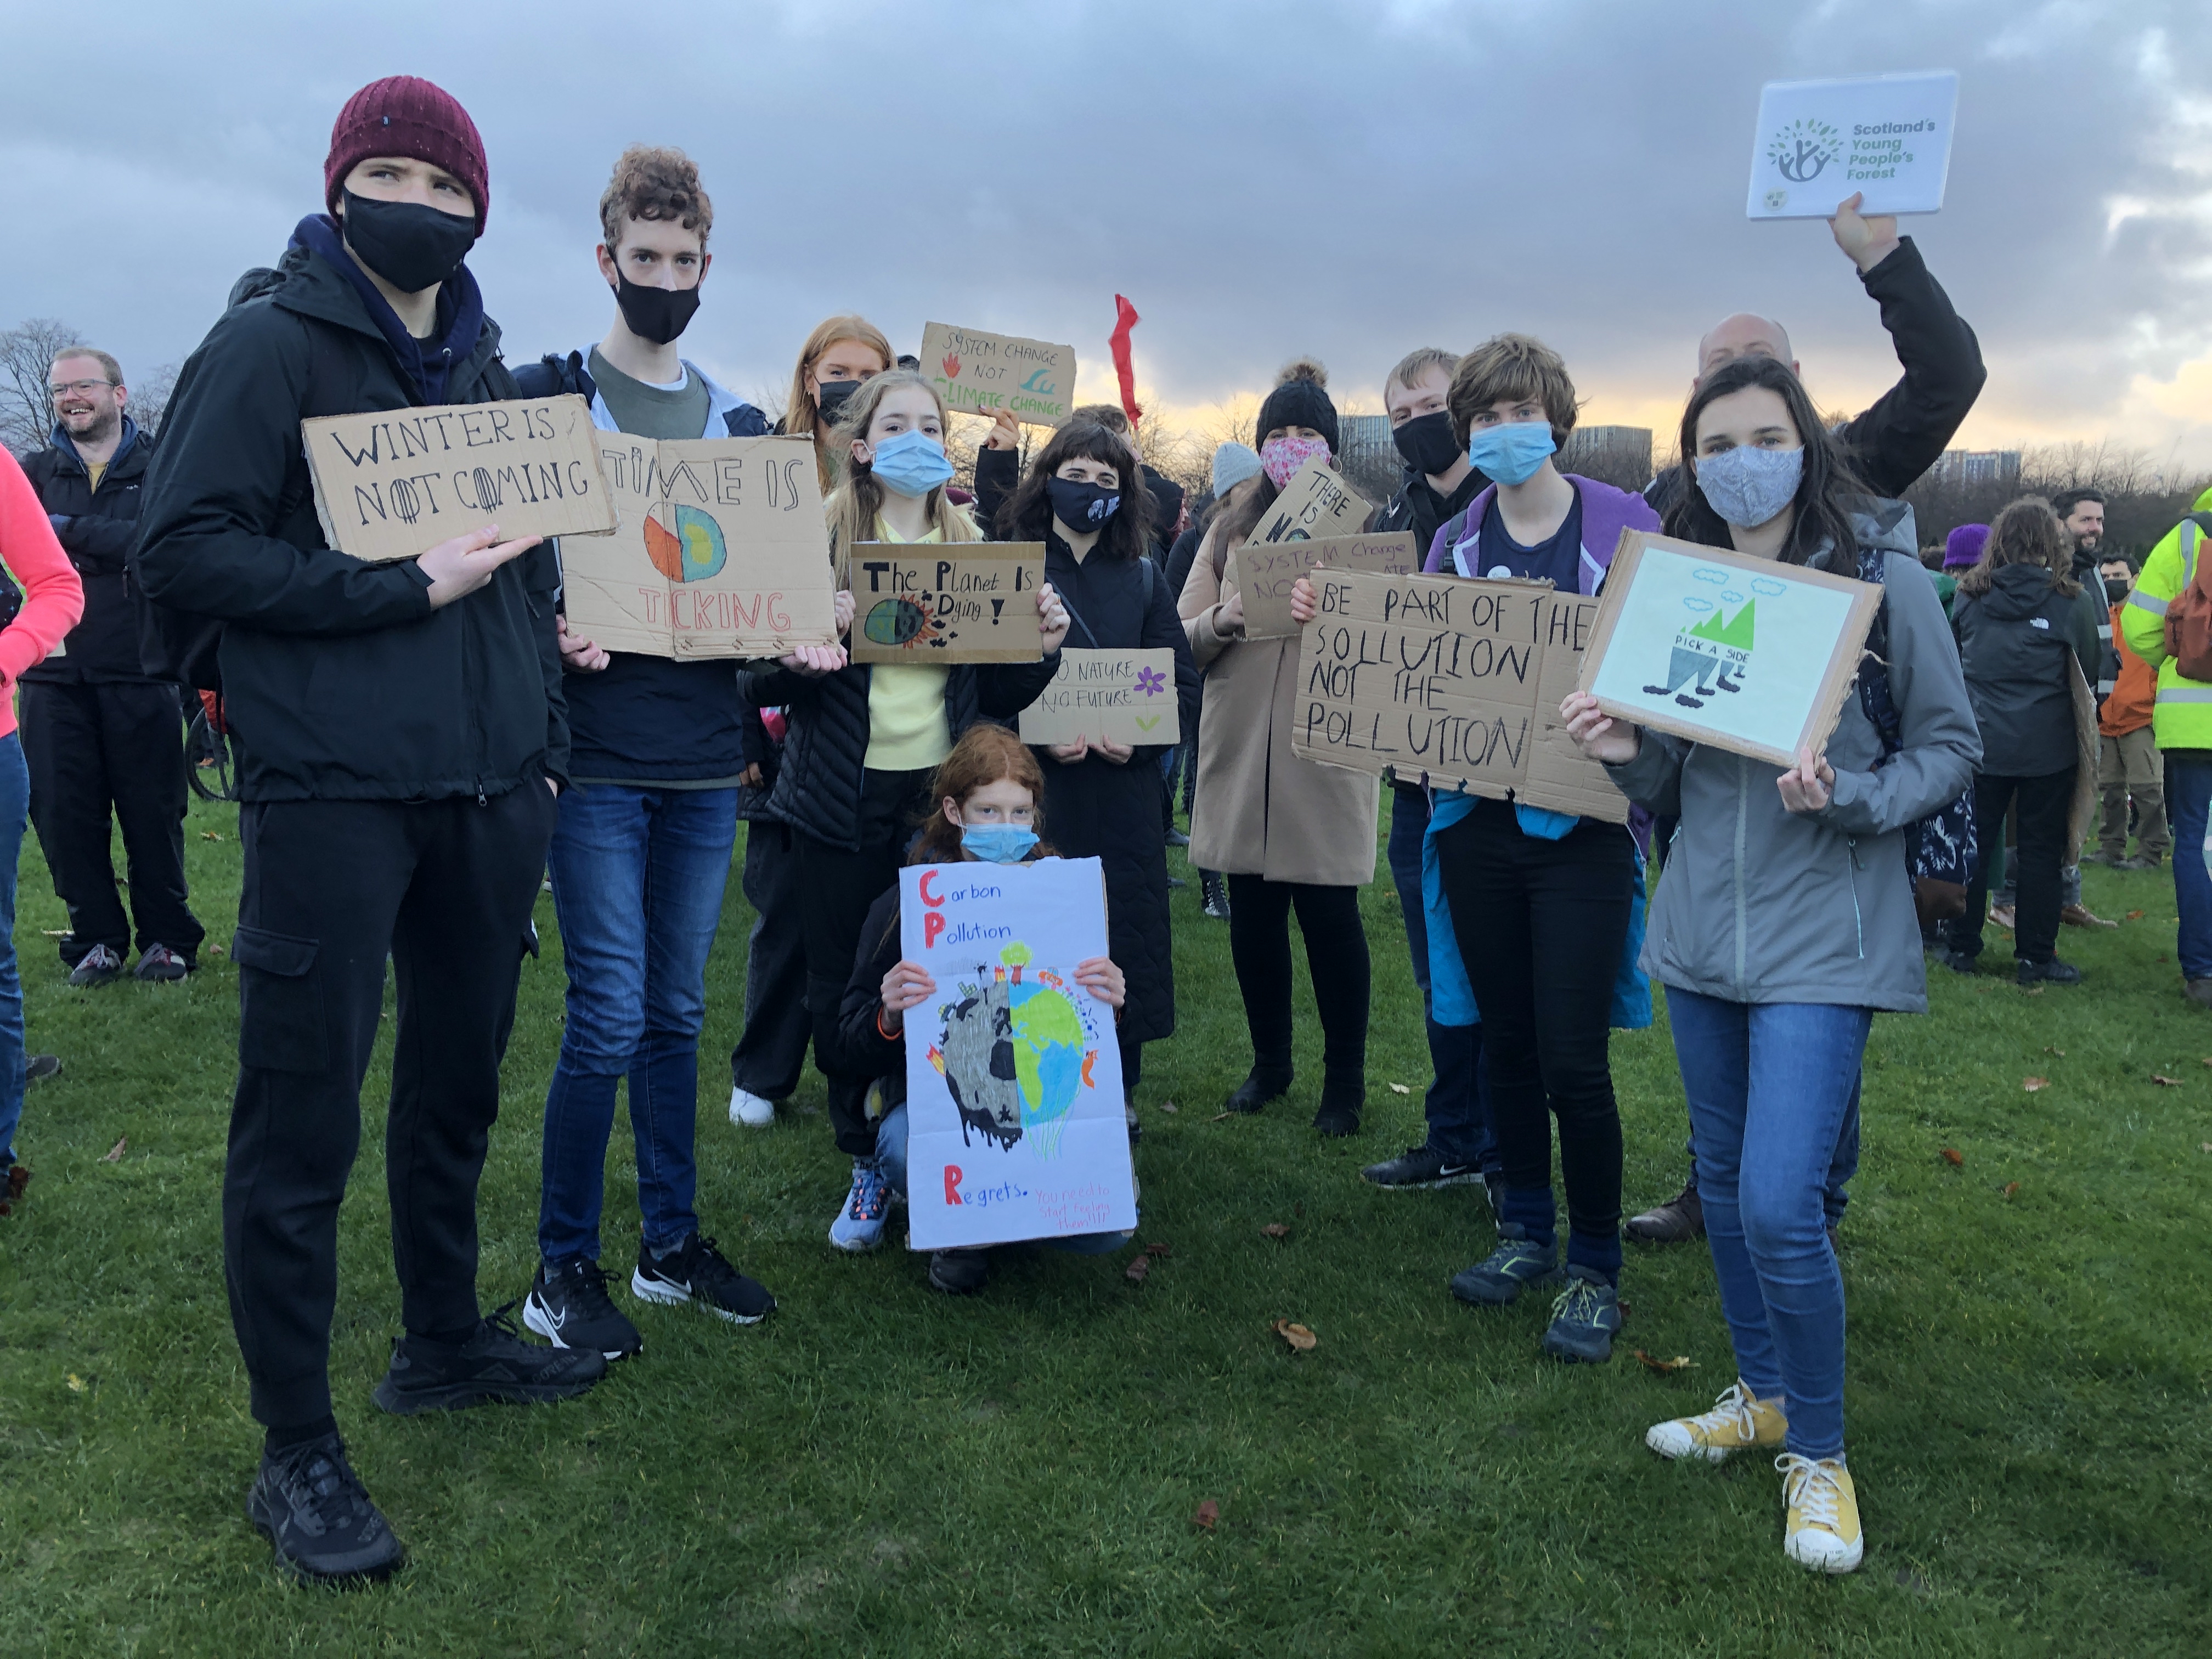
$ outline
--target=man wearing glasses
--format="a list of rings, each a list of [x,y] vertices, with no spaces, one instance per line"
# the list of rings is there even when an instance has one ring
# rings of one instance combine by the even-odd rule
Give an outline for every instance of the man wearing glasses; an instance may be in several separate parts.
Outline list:
[[[30,817],[70,924],[58,947],[73,986],[101,985],[122,975],[136,934],[140,981],[180,981],[193,968],[204,931],[189,908],[182,852],[187,787],[178,685],[145,673],[140,657],[140,604],[125,565],[137,535],[142,482],[153,445],[127,413],[128,394],[118,361],[104,351],[72,346],[52,359],[47,384],[57,421],[48,446],[23,465],[84,587],[84,612],[58,652],[22,674],[20,720],[31,783]],[[111,812],[123,831],[131,914],[127,916],[111,864]]]

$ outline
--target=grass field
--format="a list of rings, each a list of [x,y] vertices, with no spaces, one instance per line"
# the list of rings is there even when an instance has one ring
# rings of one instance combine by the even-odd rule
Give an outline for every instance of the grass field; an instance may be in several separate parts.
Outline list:
[[[343,1222],[333,1382],[355,1461],[413,1556],[392,1585],[346,1594],[289,1588],[241,1512],[258,1448],[222,1285],[217,1198],[234,1050],[236,985],[223,957],[181,986],[67,990],[46,936],[63,919],[34,847],[24,857],[19,931],[33,1048],[64,1055],[65,1074],[32,1093],[19,1147],[36,1181],[0,1234],[0,1654],[2185,1654],[2212,1651],[2212,1023],[2178,995],[2167,877],[2090,872],[2087,898],[2103,913],[2148,912],[2115,933],[2065,938],[2090,981],[2036,994],[1937,971],[1933,1017],[1879,1020],[1867,1065],[1864,1164],[1843,1236],[1851,1321],[1850,1443],[1870,1542],[1861,1573],[1815,1582],[1782,1559],[1778,1477],[1762,1461],[1697,1469],[1661,1464],[1640,1443],[1650,1421],[1704,1407],[1733,1376],[1705,1252],[1631,1248],[1621,1357],[1599,1369],[1545,1361],[1540,1304],[1481,1316],[1454,1303],[1445,1283],[1493,1237],[1474,1190],[1390,1195],[1362,1184],[1358,1167],[1416,1140],[1426,1059],[1388,880],[1366,895],[1377,987],[1366,1133],[1324,1145],[1307,1128],[1321,1069],[1309,1012],[1292,1102],[1258,1119],[1212,1118],[1249,1060],[1222,928],[1176,894],[1182,1036],[1147,1054],[1141,1240],[1170,1247],[1139,1289],[1116,1257],[1019,1259],[975,1301],[936,1296],[903,1250],[847,1260],[824,1242],[847,1174],[826,1133],[817,1077],[766,1133],[729,1126],[721,1059],[738,1033],[747,915],[733,879],[711,982],[701,1092],[702,1215],[732,1258],[776,1291],[781,1311],[748,1331],[684,1312],[639,1310],[648,1348],[579,1403],[395,1420],[368,1403],[397,1325],[380,1158],[386,1060],[371,1073],[362,1154]],[[486,1306],[521,1295],[532,1272],[541,1101],[558,1039],[562,981],[549,898],[546,960],[526,967],[504,1106],[482,1196]],[[1682,1102],[1665,1028],[1613,1037],[1633,1208],[1680,1184]],[[234,919],[239,853],[234,814],[199,808],[187,830],[197,905],[221,941]],[[619,1122],[609,1170],[607,1263],[625,1267],[637,1248],[628,1130]],[[1293,1355],[1269,1331],[1283,1317],[1311,1326],[1319,1347]],[[1672,1376],[1644,1370],[1628,1348],[1696,1361]]]

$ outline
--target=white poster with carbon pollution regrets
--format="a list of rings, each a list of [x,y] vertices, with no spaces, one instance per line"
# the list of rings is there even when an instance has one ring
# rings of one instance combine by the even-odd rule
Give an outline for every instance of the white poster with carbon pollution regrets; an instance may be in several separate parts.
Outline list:
[[[900,872],[902,956],[930,973],[936,992],[904,1016],[908,1142],[908,1198],[912,1249],[933,1250],[1132,1231],[1137,1220],[1114,1010],[1074,981],[1080,963],[1109,955],[1103,864],[1096,858],[1002,865],[976,861],[911,866]]]
[[[1935,213],[1943,205],[1955,120],[1959,78],[1952,70],[1831,80],[1771,82],[1761,89],[1747,210],[1750,219],[1830,217],[1842,201],[1863,193],[1862,212],[1867,216]]]
[[[602,471],[598,434],[583,398],[568,395],[466,405],[409,408],[306,420],[301,425],[319,515],[329,545],[366,562],[383,562],[417,556],[440,544],[495,524],[502,538],[605,535],[616,530],[617,513]]]

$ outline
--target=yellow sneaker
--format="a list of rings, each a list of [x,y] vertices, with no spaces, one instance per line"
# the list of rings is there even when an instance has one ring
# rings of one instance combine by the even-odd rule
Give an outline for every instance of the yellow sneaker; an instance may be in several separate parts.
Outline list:
[[[1652,1450],[1668,1459],[1698,1458],[1717,1463],[1736,1451],[1782,1445],[1788,1425],[1780,1400],[1759,1401],[1740,1380],[1721,1395],[1715,1407],[1703,1413],[1660,1423],[1647,1431],[1646,1443]]]
[[[1797,1564],[1832,1575],[1856,1571],[1863,1559],[1863,1544],[1854,1485],[1849,1471],[1839,1460],[1812,1461],[1792,1453],[1778,1457],[1775,1466],[1784,1473],[1786,1514],[1785,1553]]]

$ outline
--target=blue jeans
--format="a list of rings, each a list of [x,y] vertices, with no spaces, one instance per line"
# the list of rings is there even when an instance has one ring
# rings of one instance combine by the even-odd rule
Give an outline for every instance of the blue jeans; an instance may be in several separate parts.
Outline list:
[[[599,1257],[605,1159],[619,1081],[627,1075],[644,1243],[658,1252],[674,1249],[696,1231],[695,1138],[698,1036],[704,1018],[704,969],[714,939],[736,833],[736,789],[681,790],[605,785],[573,787],[562,799],[548,857],[568,980],[563,1039],[545,1104],[539,1250],[549,1267]]]
[[[2212,978],[2212,878],[2202,851],[2209,815],[2212,815],[2212,759],[2198,759],[2172,752],[2165,757],[2166,799],[2173,841],[2172,866],[2179,920],[2176,955],[2184,979]]]
[[[1784,1397],[1790,1452],[1817,1460],[1842,1453],[1845,1316],[1840,1273],[1825,1233],[1822,1194],[1871,1027],[1871,1010],[1832,1005],[1734,1003],[1668,988],[1667,1003],[1689,1108],[1707,1233],[1741,1379],[1759,1398]]]
[[[25,1044],[22,999],[13,931],[16,908],[18,862],[27,819],[29,785],[27,766],[16,733],[0,738],[0,1171],[15,1163],[14,1135],[21,1119],[25,1091]]]
[[[909,1121],[907,1103],[902,1100],[886,1113],[878,1127],[875,1159],[878,1170],[890,1188],[904,1197],[907,1191]],[[1107,1255],[1121,1248],[1133,1236],[1129,1232],[1103,1232],[1037,1241],[1070,1254]]]
[[[1839,1226],[1849,1204],[1848,1182],[1855,1176],[1860,1162],[1860,1099],[1863,1078],[1854,1076],[1847,1111],[1824,1185],[1823,1206],[1827,1226]],[[1691,1161],[1690,1185],[1699,1187],[1694,1138],[1685,1145]]]
[[[1433,1076],[1425,1099],[1428,1146],[1452,1162],[1474,1164],[1489,1173],[1501,1167],[1492,1130],[1486,1079],[1482,1062],[1482,1027],[1479,1024],[1464,1027],[1443,1026],[1430,1017],[1430,963],[1422,883],[1422,843],[1430,813],[1425,791],[1409,786],[1395,788],[1388,857],[1406,927],[1415,981],[1422,994]]]

